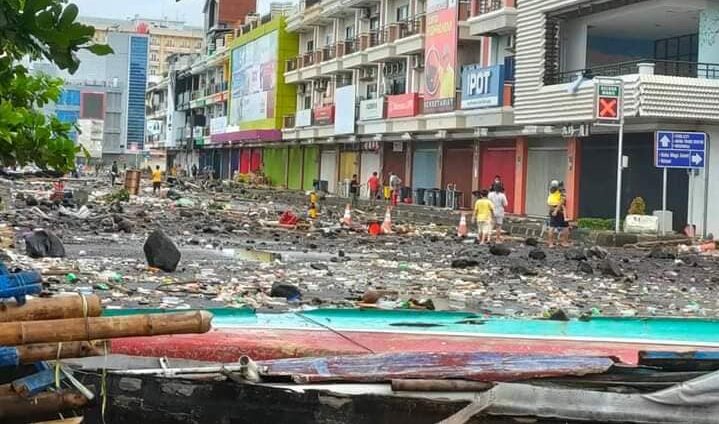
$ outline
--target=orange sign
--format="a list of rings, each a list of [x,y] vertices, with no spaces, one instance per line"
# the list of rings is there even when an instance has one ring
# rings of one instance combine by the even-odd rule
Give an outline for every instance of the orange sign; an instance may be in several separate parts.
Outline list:
[[[410,93],[406,94],[387,96],[387,118],[407,117],[416,116],[419,112],[419,97],[418,93]]]

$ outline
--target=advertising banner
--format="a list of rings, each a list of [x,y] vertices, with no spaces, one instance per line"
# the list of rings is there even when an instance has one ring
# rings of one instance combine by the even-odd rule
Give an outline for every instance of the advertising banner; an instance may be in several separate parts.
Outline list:
[[[317,107],[313,109],[314,121],[314,125],[328,125],[333,124],[335,117],[335,108],[332,104],[328,106]]]
[[[352,85],[337,88],[335,95],[336,117],[334,123],[335,128],[334,129],[336,135],[345,134],[354,134],[355,130],[356,116],[356,105],[355,86]]]
[[[497,65],[490,67],[483,67],[479,64],[472,64],[463,67],[461,75],[461,109],[492,107],[497,107],[503,104],[504,81],[505,77],[504,65]]]
[[[419,111],[419,97],[417,93],[410,93],[406,94],[389,96],[387,98],[388,103],[387,108],[387,118],[409,117],[417,115]]]
[[[226,129],[227,123],[227,119],[226,115],[221,117],[217,117],[210,120],[210,134],[213,135],[224,133]]]
[[[231,50],[231,71],[232,75],[231,86],[229,124],[233,126],[237,126],[241,129],[249,127],[253,123],[274,118],[275,107],[274,102],[277,83],[277,69],[278,31],[276,30]]]
[[[384,98],[378,98],[376,99],[364,100],[360,102],[359,120],[363,121],[369,120],[384,119]]]
[[[312,109],[305,109],[296,112],[295,121],[295,127],[306,127],[312,125]]]
[[[425,45],[425,72],[424,113],[434,113],[452,111],[455,107],[458,23],[457,18],[457,0],[430,0],[427,4],[427,27]]]

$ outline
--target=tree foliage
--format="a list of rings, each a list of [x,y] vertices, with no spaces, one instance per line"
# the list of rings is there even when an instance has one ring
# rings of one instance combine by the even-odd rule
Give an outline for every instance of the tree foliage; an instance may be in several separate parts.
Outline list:
[[[63,0],[0,0],[0,165],[11,166],[33,163],[40,167],[66,171],[73,168],[75,155],[79,150],[69,136],[73,125],[59,121],[56,117],[46,117],[40,108],[47,104],[58,100],[62,89],[62,81],[42,75],[30,75],[28,71],[20,62],[24,57],[35,61],[44,58],[73,74],[78,68],[80,63],[76,53],[84,48],[95,54],[102,55],[111,53],[109,46],[93,44],[94,28],[77,22],[78,7]]]

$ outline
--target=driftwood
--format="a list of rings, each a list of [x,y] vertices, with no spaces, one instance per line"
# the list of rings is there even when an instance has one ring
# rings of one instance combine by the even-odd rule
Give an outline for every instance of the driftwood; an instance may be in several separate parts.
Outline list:
[[[205,311],[186,312],[108,317],[97,317],[54,320],[0,323],[0,345],[9,346],[23,345],[33,343],[45,343],[94,340],[127,337],[162,335],[170,334],[203,333],[209,331],[213,314]]]
[[[60,296],[48,298],[38,298],[28,300],[26,304],[22,305],[12,302],[4,303],[0,303],[0,322],[30,321],[64,319],[70,318],[93,317],[99,316],[102,311],[100,300],[98,296],[90,295],[83,297],[78,295],[76,296]]]
[[[62,391],[41,393],[33,397],[25,398],[15,394],[0,396],[0,422],[6,419],[16,418],[31,419],[35,417],[46,417],[64,411],[81,408],[87,404],[88,400],[81,394],[77,391],[71,390],[64,390]]]

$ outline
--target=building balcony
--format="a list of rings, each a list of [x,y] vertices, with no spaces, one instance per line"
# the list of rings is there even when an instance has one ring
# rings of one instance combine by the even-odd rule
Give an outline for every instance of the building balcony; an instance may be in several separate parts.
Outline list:
[[[332,22],[332,18],[326,14],[320,0],[301,0],[298,6],[297,13],[290,15],[287,19],[287,30],[290,32],[304,32],[313,30],[313,26],[320,26],[328,24]]]
[[[600,77],[621,78],[624,82],[623,107],[625,117],[630,120],[637,118],[654,119],[660,122],[669,119],[685,119],[704,122],[719,122],[719,110],[715,107],[719,102],[719,64],[657,60],[646,60],[610,64],[574,71],[555,74],[545,85],[534,91],[518,93],[515,100],[515,121],[519,124],[548,125],[590,122],[595,121],[595,85]]]
[[[397,23],[398,28],[396,41],[394,41],[397,55],[405,55],[423,52],[425,45],[425,15],[415,17],[415,19]]]
[[[470,4],[470,12],[471,16],[467,19],[470,35],[475,36],[508,34],[516,31],[518,13],[515,6],[516,0],[473,0]]]
[[[369,64],[367,56],[366,50],[370,43],[370,34],[362,34],[355,39],[345,40],[345,52],[343,58],[343,67],[346,69],[358,68]]]

